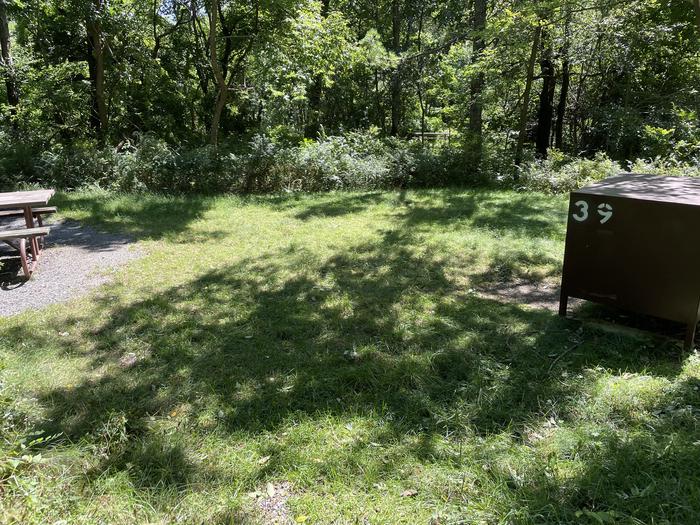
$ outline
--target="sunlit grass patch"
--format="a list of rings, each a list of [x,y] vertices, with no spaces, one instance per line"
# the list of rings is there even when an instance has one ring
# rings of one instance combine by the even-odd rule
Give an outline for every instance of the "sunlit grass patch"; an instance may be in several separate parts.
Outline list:
[[[82,299],[0,321],[2,441],[0,448],[0,514],[9,522],[186,522],[256,523],[260,499],[276,487],[290,487],[284,501],[291,517],[305,523],[595,523],[600,518],[632,523],[695,523],[700,515],[698,408],[700,404],[700,358],[560,319],[552,311],[480,297],[473,288],[481,282],[557,280],[563,248],[564,199],[508,192],[443,190],[420,192],[197,199],[173,198],[88,192],[61,196],[62,215],[133,234],[148,254],[119,272],[112,283]]]

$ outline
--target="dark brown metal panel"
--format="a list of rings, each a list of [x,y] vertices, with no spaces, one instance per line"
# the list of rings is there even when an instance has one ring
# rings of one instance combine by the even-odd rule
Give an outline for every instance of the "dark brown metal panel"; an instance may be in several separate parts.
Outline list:
[[[562,289],[562,305],[568,296],[577,297],[667,319],[686,323],[694,328],[697,322],[700,297],[700,188],[700,180],[671,177],[655,177],[640,175],[614,177],[572,193],[570,199]],[[645,182],[653,184],[652,189],[641,186]],[[663,191],[669,191],[666,199]]]

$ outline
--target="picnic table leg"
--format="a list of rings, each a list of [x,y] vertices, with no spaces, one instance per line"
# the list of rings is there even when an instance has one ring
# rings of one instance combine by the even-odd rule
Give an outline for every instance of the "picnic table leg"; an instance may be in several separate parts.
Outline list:
[[[39,240],[39,249],[43,251],[45,248],[45,238],[43,235]],[[43,223],[42,216],[43,215],[39,214],[35,216],[39,227],[43,227]]]
[[[24,210],[25,221],[27,228],[33,228],[34,226],[33,214],[30,206],[26,206]],[[38,239],[35,237],[31,237],[31,246],[33,259],[35,263],[38,259],[40,252]]]
[[[20,243],[19,247],[20,251],[21,262],[24,274],[27,280],[31,277],[33,266],[32,264],[31,268],[27,260],[26,245],[26,239],[20,239]]]

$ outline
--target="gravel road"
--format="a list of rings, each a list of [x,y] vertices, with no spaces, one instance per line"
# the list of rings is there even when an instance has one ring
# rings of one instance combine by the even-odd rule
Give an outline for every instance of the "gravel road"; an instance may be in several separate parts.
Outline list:
[[[50,235],[46,237],[46,244],[35,273],[28,282],[23,279],[17,252],[0,241],[0,317],[11,316],[29,309],[37,309],[52,304],[66,301],[85,294],[90,290],[109,281],[111,271],[122,265],[143,255],[143,251],[136,246],[133,238],[125,235],[101,232],[78,222],[65,220],[52,223]],[[0,229],[9,229],[14,226],[22,227],[22,221],[0,221]]]

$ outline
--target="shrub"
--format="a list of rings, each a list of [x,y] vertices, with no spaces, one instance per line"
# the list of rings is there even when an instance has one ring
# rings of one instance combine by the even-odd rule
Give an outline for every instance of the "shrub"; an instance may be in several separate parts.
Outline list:
[[[276,192],[378,189],[404,187],[431,187],[498,180],[510,183],[508,160],[505,155],[496,155],[487,147],[482,162],[481,175],[473,173],[467,165],[465,152],[458,146],[443,144],[424,145],[419,142],[379,137],[376,132],[350,132],[343,136],[323,136],[316,141],[306,139],[293,143],[289,134],[280,140],[281,130],[274,135],[255,135],[246,143],[176,148],[164,141],[147,134],[136,136],[133,141],[125,141],[117,148],[107,147],[99,148],[92,142],[75,143],[70,147],[58,146],[38,152],[30,145],[16,144],[5,135],[0,135],[0,190],[34,184],[69,189],[87,185],[126,191],[149,191],[183,193],[263,193]],[[516,188],[549,193],[563,193],[622,171],[622,167],[601,152],[591,159],[573,158],[552,149],[548,160],[534,160],[520,167]],[[696,156],[689,161],[686,150],[683,155],[673,154],[648,160],[639,160],[626,166],[631,171],[672,175],[700,176],[700,162]]]
[[[634,173],[645,173],[657,175],[700,177],[700,159],[696,158],[691,162],[680,160],[675,154],[664,158],[660,157],[652,159],[639,159],[628,164],[628,169]]]
[[[520,170],[520,176],[517,186],[522,189],[547,193],[565,193],[610,176],[626,172],[670,176],[681,176],[700,177],[700,160],[696,159],[691,162],[680,158],[674,154],[664,157],[657,157],[653,159],[638,159],[632,162],[628,162],[624,169],[617,162],[613,161],[603,153],[597,153],[593,159],[573,158],[564,155],[554,149],[547,160],[535,160],[523,166]]]
[[[50,181],[52,186],[63,188],[73,188],[88,184],[106,184],[115,177],[118,172],[119,157],[113,149],[97,149],[87,145],[78,145],[69,149],[60,147],[40,153],[35,160],[33,170],[37,182]]]
[[[610,159],[603,153],[597,153],[593,159],[579,158],[571,158],[555,150],[551,150],[548,159],[542,160],[535,160],[522,166],[519,171],[518,186],[523,189],[548,193],[563,193],[571,191],[598,180],[618,174],[623,171],[620,165]]]
[[[285,129],[276,129],[269,135],[254,135],[247,144],[176,148],[149,134],[138,135],[114,148],[98,148],[95,143],[76,143],[70,147],[58,146],[38,152],[31,146],[24,147],[0,136],[0,154],[4,153],[0,162],[0,184],[7,189],[23,184],[35,184],[65,189],[86,185],[126,191],[141,191],[211,193],[232,192],[239,193],[289,191],[320,191],[346,189],[376,189],[415,186],[430,187],[464,182],[464,156],[458,147],[444,145],[424,145],[419,142],[380,137],[376,131],[350,132],[342,136],[323,136],[316,141],[305,139],[299,142]]]
[[[360,145],[354,137],[327,137],[315,142],[306,143],[299,148],[292,157],[294,161],[292,168],[295,172],[295,178],[302,182],[304,190],[324,190],[358,188],[375,188],[388,185],[389,166],[390,156],[377,144]]]

